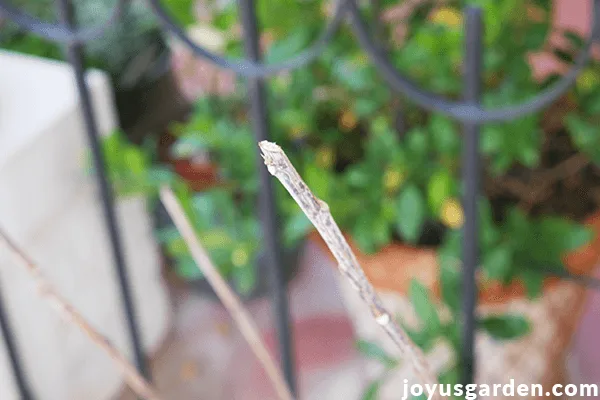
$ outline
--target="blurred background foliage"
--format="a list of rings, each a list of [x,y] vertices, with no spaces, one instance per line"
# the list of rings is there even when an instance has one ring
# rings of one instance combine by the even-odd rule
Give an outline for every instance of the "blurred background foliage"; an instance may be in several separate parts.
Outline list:
[[[460,202],[462,191],[460,180],[462,138],[460,125],[446,117],[420,109],[390,89],[359,46],[349,27],[344,24],[324,53],[309,65],[267,80],[271,138],[283,147],[309,186],[328,203],[337,222],[365,254],[397,242],[438,249],[443,300],[456,317],[458,312],[460,233],[464,218]],[[598,206],[598,193],[588,189],[599,183],[600,137],[597,133],[600,111],[600,67],[594,61],[551,109],[509,122],[485,125],[481,135],[484,192],[480,202],[480,246],[484,279],[508,284],[521,279],[532,298],[540,294],[543,275],[530,270],[536,267],[563,268],[562,255],[590,241],[592,234],[579,223]],[[159,156],[160,135],[142,145],[129,143],[126,132],[116,133],[104,142],[112,180],[121,194],[146,194],[154,197],[161,184],[172,184],[215,262],[241,293],[251,293],[258,279],[256,265],[261,249],[261,233],[256,213],[258,152],[247,116],[244,81],[240,79],[231,93],[199,97],[186,121],[173,122],[163,133],[174,138],[167,147],[169,158],[212,165],[217,176],[207,189],[196,191]],[[388,0],[381,2],[381,15],[375,15],[370,2],[360,2],[364,18],[376,21],[373,33],[395,67],[422,87],[451,99],[461,98],[464,33],[461,9],[470,3],[482,7],[485,22],[484,85],[483,103],[490,108],[522,103],[554,83],[558,75],[537,76],[531,64],[531,54],[549,53],[564,66],[570,66],[585,42],[578,33],[553,29],[551,0],[476,0],[415,2],[416,6],[401,19],[394,17],[399,2]],[[278,62],[292,57],[317,38],[330,17],[335,4],[322,0],[257,0],[265,62]],[[135,57],[163,42],[169,43],[143,4],[134,3],[122,26],[87,47],[89,65],[105,69],[120,83]],[[199,13],[191,0],[170,0],[162,2],[179,24],[194,32],[197,40],[230,57],[243,57],[243,42],[235,1],[206,1]],[[449,341],[458,352],[458,318],[441,324],[427,290],[415,282],[410,295],[424,324],[412,337],[425,348],[438,337]],[[297,246],[313,228],[281,186],[275,186],[286,248]],[[156,232],[179,274],[186,279],[202,279],[177,232],[172,227],[162,226]],[[0,38],[4,48],[60,59],[59,49],[19,30],[4,21]],[[527,322],[516,316],[496,316],[480,326],[499,339],[515,338],[527,332]],[[108,10],[115,0],[76,0],[79,18],[86,24]],[[40,1],[29,11],[51,19],[50,9]],[[362,345],[366,352],[381,359],[380,349]],[[573,160],[581,161],[568,174],[562,173]],[[455,376],[453,369],[443,376]]]
[[[422,110],[391,91],[355,40],[348,27],[344,24],[322,56],[306,67],[279,75],[267,81],[273,139],[284,147],[312,189],[329,204],[337,221],[365,253],[371,253],[394,241],[441,248],[447,256],[458,257],[457,233],[464,220],[460,203],[460,178],[461,128],[447,117]],[[505,123],[484,126],[480,146],[485,158],[485,196],[482,200],[481,238],[483,266],[488,276],[507,283],[520,274],[520,265],[548,261],[544,249],[570,247],[586,241],[577,224],[552,222],[557,215],[576,222],[592,211],[588,203],[578,208],[532,204],[527,194],[506,188],[512,180],[531,181],[577,153],[594,163],[600,161],[595,130],[600,108],[600,70],[595,62],[578,78],[577,85],[559,100],[552,119],[541,113]],[[395,66],[425,88],[455,100],[461,97],[463,44],[462,7],[472,3],[483,8],[485,24],[484,78],[485,86],[484,102],[488,107],[516,104],[535,95],[555,81],[557,76],[535,77],[529,55],[542,51],[550,52],[563,63],[570,64],[584,42],[576,32],[552,31],[550,0],[509,1],[473,0],[469,1],[420,2],[401,19],[393,19],[397,1],[382,1],[379,17],[368,3],[361,3],[364,18],[382,21],[374,33]],[[195,211],[199,232],[216,230],[223,235],[223,248],[215,249],[224,271],[234,271],[233,264],[245,264],[251,271],[258,251],[259,229],[256,219],[257,151],[250,130],[244,97],[244,81],[238,80],[236,89],[227,95],[206,95],[199,99],[185,122],[174,122],[166,131],[177,139],[167,149],[174,158],[197,159],[199,153],[218,170],[218,185],[201,193],[180,189],[180,196],[188,195],[189,212]],[[116,82],[128,83],[128,76],[142,77],[159,53],[157,44],[170,42],[145,4],[134,0],[117,27],[86,46],[87,64],[107,70]],[[257,2],[266,62],[285,60],[302,50],[318,37],[335,6],[332,2],[321,0]],[[199,13],[191,0],[170,0],[162,2],[177,22],[230,57],[243,56],[243,46],[235,1],[205,1]],[[182,189],[186,182],[156,155],[160,138],[144,145],[127,144],[126,133],[107,141],[107,155],[114,177],[134,174],[116,186],[125,192],[138,193],[175,180]],[[60,50],[3,20],[0,39],[4,48],[47,57],[61,58]],[[311,228],[290,198],[276,185],[286,245],[295,246]],[[86,25],[108,16],[115,0],[89,1],[76,0],[77,21]],[[176,234],[161,235],[182,274],[197,275]],[[50,0],[31,2],[16,0],[14,4],[44,19],[53,20]],[[540,232],[547,240],[534,243],[541,251],[521,251],[518,230]],[[220,209],[221,218],[214,218],[201,211],[209,203]],[[558,34],[567,43],[559,48],[550,44],[549,37]],[[533,291],[541,279],[528,277],[526,281]],[[137,74],[133,72],[138,56],[145,60]],[[224,229],[234,219],[237,229]],[[560,257],[553,257],[552,264],[561,265]],[[488,186],[500,186],[499,190],[488,190]]]

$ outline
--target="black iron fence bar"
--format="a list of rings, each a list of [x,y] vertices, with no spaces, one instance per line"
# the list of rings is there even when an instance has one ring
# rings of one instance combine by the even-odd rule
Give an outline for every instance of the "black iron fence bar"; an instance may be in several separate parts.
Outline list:
[[[83,63],[82,48],[80,43],[68,43],[66,47],[69,62],[73,70],[81,105],[86,132],[91,150],[95,174],[100,193],[102,208],[108,232],[114,263],[115,271],[118,278],[120,292],[123,304],[129,337],[135,362],[138,369],[147,379],[151,376],[144,356],[133,299],[130,281],[126,267],[120,234],[115,211],[114,198],[113,192],[107,176],[105,163],[96,122],[85,77]],[[60,17],[66,27],[73,30],[73,11],[72,0],[60,0],[58,4]]]
[[[474,345],[475,345],[477,292],[476,271],[479,262],[478,233],[478,209],[477,204],[480,182],[480,169],[479,139],[480,129],[479,124],[470,121],[464,123],[462,176],[464,193],[463,198],[463,205],[465,216],[465,222],[463,227],[462,252],[462,336],[461,359],[463,376],[462,380],[463,384],[472,384],[476,365]],[[482,45],[483,27],[481,9],[470,7],[465,10],[465,33],[464,88],[464,100],[477,108],[480,103],[482,75],[483,51]]]
[[[23,370],[15,337],[6,308],[5,309],[4,299],[0,290],[0,333],[2,334],[8,356],[14,380],[22,400],[30,400],[34,399],[27,377]]]
[[[282,274],[283,260],[280,239],[279,224],[277,220],[276,204],[274,194],[273,181],[257,152],[257,161],[261,190],[259,191],[258,206],[262,229],[266,265],[270,280],[270,286],[280,354],[284,375],[292,393],[296,394],[296,386],[294,368],[294,359],[286,285]],[[259,77],[251,77],[247,79],[250,113],[254,134],[257,142],[269,139],[269,121],[264,79]],[[243,28],[246,56],[254,62],[259,62],[261,57],[259,45],[259,31],[254,0],[238,0],[238,7]]]

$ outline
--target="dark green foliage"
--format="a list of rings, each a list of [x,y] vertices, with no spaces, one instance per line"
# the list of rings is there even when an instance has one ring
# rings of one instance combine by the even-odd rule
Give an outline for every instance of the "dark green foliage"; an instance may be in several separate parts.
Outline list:
[[[461,297],[460,230],[462,223],[460,172],[462,141],[460,126],[448,118],[422,110],[392,93],[345,26],[325,52],[310,65],[268,79],[271,138],[282,146],[309,186],[328,204],[341,229],[350,234],[363,252],[372,253],[397,239],[418,246],[431,223],[446,225],[437,249],[440,268],[441,299],[437,299],[418,281],[411,285],[410,298],[420,322],[418,327],[407,328],[410,337],[426,351],[438,341],[447,341],[458,355],[461,335],[459,324]],[[224,186],[198,195],[187,190],[162,167],[153,166],[144,156],[129,152],[125,177],[143,178],[136,187],[155,189],[155,181],[175,184],[200,234],[223,273],[237,280],[242,288],[250,287],[255,278],[253,264],[262,245],[255,211],[258,189],[257,150],[243,100],[243,82],[230,97],[201,99],[189,122],[174,127],[179,139],[173,150],[182,158],[205,151],[218,166]],[[485,23],[484,83],[483,101],[486,107],[504,107],[524,102],[556,81],[556,75],[541,81],[534,78],[527,56],[545,46],[549,33],[550,1],[536,1],[542,20],[529,21],[526,1],[467,0],[450,2],[442,14],[431,15],[432,4],[423,5],[410,17],[408,34],[401,45],[389,45],[389,58],[402,73],[423,87],[451,99],[460,99],[463,88],[462,66],[464,39],[461,11],[467,3],[482,6]],[[591,233],[579,224],[557,216],[542,215],[533,217],[516,206],[504,206],[500,218],[486,197],[481,199],[479,218],[482,279],[507,284],[521,279],[532,299],[541,293],[543,275],[536,268],[563,268],[562,255],[592,240]],[[540,165],[547,132],[543,131],[544,116],[540,113],[512,121],[487,125],[482,128],[481,147],[487,172],[492,176],[505,176],[515,170],[533,169]],[[328,19],[322,10],[328,2],[319,0],[270,2],[262,0],[258,2],[262,28],[270,40],[264,56],[269,63],[288,59],[311,44]],[[566,95],[577,107],[563,121],[577,150],[599,164],[600,70],[595,62],[584,73]],[[312,227],[283,188],[274,183],[286,246],[290,246],[302,239]],[[512,340],[529,333],[529,323],[519,315],[489,316],[479,322],[479,327],[498,340]],[[196,273],[178,235],[168,231],[163,236],[184,277]],[[238,17],[234,2],[218,10],[212,26],[230,33]],[[558,58],[570,63],[583,41],[573,32],[563,32],[569,46],[554,52]],[[392,369],[398,362],[374,345],[361,342],[360,350]],[[226,55],[241,56],[243,47],[239,36],[227,35]],[[454,365],[441,375],[443,382],[456,383],[461,365]],[[368,387],[363,399],[375,399],[384,378]],[[119,165],[120,160],[109,158],[111,165]],[[444,307],[451,317],[441,318]],[[396,129],[399,119],[404,127]]]

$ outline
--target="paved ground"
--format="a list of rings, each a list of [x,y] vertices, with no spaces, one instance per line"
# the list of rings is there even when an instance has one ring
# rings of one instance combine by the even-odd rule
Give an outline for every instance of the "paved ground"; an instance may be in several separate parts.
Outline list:
[[[172,294],[175,312],[174,330],[160,352],[153,358],[153,371],[154,379],[164,399],[169,400],[269,400],[276,399],[263,372],[223,308],[213,301],[181,288],[173,288]],[[314,245],[309,243],[302,253],[300,274],[291,282],[290,304],[294,325],[294,338],[298,371],[298,384],[302,399],[307,400],[348,400],[359,399],[365,384],[365,362],[355,351],[352,328],[339,294],[336,272],[328,258]],[[568,367],[572,383],[589,383],[600,382],[600,349],[593,346],[600,329],[600,293],[591,293],[585,312],[574,340]],[[268,300],[260,299],[247,305],[262,330],[266,343],[275,354],[271,321],[271,310]],[[131,393],[125,392],[119,400],[135,400]]]
[[[219,400],[223,399],[266,400],[275,398],[262,371],[231,320],[221,306],[208,299],[180,288],[174,288],[173,293],[175,312],[175,328],[163,349],[153,360],[154,379],[164,399],[191,400]],[[365,383],[362,374],[363,362],[355,351],[352,328],[338,292],[336,272],[329,261],[314,245],[308,244],[303,253],[299,275],[291,283],[290,305],[294,324],[294,339],[296,347],[299,387],[303,399],[358,399]],[[268,345],[272,350],[274,343],[271,322],[271,309],[267,300],[259,299],[249,304],[249,309],[263,332]],[[135,399],[130,393],[126,393],[121,400]]]

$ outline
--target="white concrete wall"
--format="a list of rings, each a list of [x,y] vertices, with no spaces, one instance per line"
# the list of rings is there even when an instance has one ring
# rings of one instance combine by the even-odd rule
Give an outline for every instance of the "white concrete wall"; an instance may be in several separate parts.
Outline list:
[[[89,321],[131,358],[118,286],[96,184],[84,169],[87,143],[72,72],[65,64],[0,51],[0,224],[39,264],[46,275]],[[37,295],[28,277],[4,249],[0,249],[0,292],[5,300],[28,378],[39,400],[101,400],[113,398],[121,389],[123,382],[110,360],[76,329],[63,321]],[[118,200],[117,211],[145,349],[150,354],[158,349],[170,327],[170,306],[166,289],[161,279],[158,249],[152,237],[152,226],[142,198]],[[107,77],[95,70],[87,76],[101,134],[110,133],[116,125],[116,115]],[[19,398],[8,360],[4,342],[0,341],[0,400],[15,400]]]

